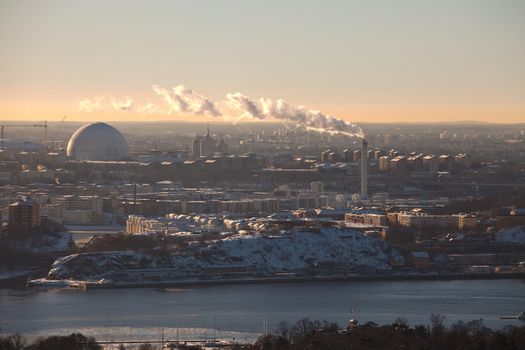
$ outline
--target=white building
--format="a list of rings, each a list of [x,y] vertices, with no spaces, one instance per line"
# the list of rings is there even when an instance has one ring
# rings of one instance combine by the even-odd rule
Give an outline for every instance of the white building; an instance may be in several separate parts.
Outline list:
[[[67,148],[67,156],[75,160],[99,161],[120,160],[124,159],[128,157],[128,147],[126,141],[120,132],[113,127],[105,123],[98,122],[85,125],[77,130],[70,139]]]

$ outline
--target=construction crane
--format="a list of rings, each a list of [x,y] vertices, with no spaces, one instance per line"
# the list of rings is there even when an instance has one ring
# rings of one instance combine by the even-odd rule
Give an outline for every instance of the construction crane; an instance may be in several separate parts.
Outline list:
[[[19,127],[23,128],[30,127],[39,127],[44,128],[44,140],[43,140],[46,145],[47,141],[47,121],[45,121],[41,124],[14,124],[0,125],[1,149],[4,150],[6,149],[5,140],[5,128],[8,127],[8,128]]]

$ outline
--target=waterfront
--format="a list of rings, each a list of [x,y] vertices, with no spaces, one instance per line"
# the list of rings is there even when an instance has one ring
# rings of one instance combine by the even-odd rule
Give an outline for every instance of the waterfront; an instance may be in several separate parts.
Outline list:
[[[345,325],[349,318],[357,318],[361,323],[371,321],[381,324],[391,322],[400,316],[412,323],[428,324],[430,313],[438,313],[446,316],[447,323],[465,320],[483,319],[485,325],[495,328],[500,328],[507,324],[522,325],[520,321],[498,319],[503,315],[514,315],[525,310],[525,284],[523,280],[456,280],[452,281],[368,281],[241,285],[163,289],[145,288],[89,290],[52,290],[0,289],[0,332],[4,334],[19,332],[31,337],[50,334],[64,334],[76,331],[106,339],[158,338],[160,328],[164,328],[166,337],[214,337],[252,339],[261,333],[264,319],[269,321],[270,329],[274,329],[281,320],[292,322],[304,317],[321,320],[325,319]]]

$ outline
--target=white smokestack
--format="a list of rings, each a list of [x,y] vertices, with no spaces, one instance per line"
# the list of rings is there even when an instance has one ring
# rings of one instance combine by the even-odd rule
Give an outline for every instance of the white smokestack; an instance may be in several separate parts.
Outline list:
[[[368,142],[364,139],[362,140],[361,155],[361,199],[366,199],[368,195],[367,181],[368,169]]]

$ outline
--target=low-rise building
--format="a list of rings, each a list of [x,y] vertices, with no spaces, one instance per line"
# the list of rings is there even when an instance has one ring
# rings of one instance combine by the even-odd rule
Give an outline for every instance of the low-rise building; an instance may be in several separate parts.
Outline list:
[[[47,219],[59,224],[63,224],[63,207],[59,205],[47,204],[49,205],[42,205],[40,208],[40,214],[42,217],[46,217]]]
[[[411,252],[408,257],[408,262],[410,266],[420,269],[420,268],[424,268],[428,266],[430,262],[430,257],[428,253],[426,252],[421,251],[417,251],[415,252]]]
[[[458,217],[458,228],[461,230],[474,228],[478,226],[479,224],[479,220],[477,216],[470,214],[459,214]]]
[[[451,215],[432,215],[420,212],[413,212],[404,212],[398,213],[397,218],[397,222],[401,225],[406,227],[410,227],[414,228],[421,229],[428,227],[458,227],[458,217]]]
[[[460,265],[466,266],[471,265],[494,265],[496,256],[495,254],[448,254],[448,261],[455,264]]]

